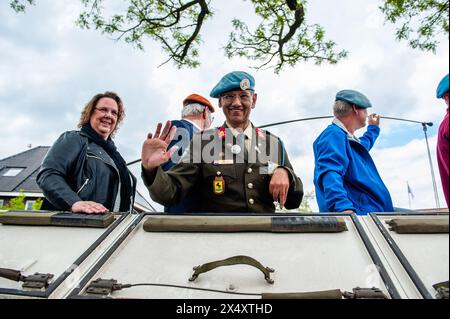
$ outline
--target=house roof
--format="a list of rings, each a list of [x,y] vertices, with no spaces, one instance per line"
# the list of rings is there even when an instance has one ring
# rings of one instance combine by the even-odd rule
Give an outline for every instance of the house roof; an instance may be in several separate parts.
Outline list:
[[[41,190],[36,182],[36,177],[39,171],[39,169],[44,158],[51,147],[45,146],[39,146],[34,148],[33,148],[17,154],[0,160],[0,192],[17,192],[21,190],[25,192],[36,192],[40,194]],[[3,176],[3,173],[9,168],[21,168],[23,169],[17,176]]]

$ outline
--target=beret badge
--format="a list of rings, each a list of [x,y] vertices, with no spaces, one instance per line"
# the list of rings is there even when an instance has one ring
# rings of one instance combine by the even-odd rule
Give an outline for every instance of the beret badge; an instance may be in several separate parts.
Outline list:
[[[240,82],[240,86],[241,90],[248,90],[250,87],[250,81],[248,79],[244,79]]]

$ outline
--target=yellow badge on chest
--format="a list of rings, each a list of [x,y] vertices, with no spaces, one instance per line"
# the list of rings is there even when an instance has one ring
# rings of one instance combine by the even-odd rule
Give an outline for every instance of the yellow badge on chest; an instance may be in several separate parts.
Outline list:
[[[223,194],[225,191],[225,182],[222,176],[218,176],[214,179],[213,184],[213,188],[214,194],[219,195]]]

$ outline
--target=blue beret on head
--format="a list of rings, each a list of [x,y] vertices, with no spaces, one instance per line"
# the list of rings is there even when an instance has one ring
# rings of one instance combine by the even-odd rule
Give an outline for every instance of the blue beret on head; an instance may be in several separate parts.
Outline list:
[[[255,79],[249,74],[245,72],[241,71],[237,71],[226,74],[213,89],[209,95],[213,98],[219,98],[221,94],[238,89],[243,90],[254,90],[255,84]]]
[[[336,96],[336,101],[341,100],[357,106],[361,108],[368,108],[372,107],[371,103],[367,97],[361,93],[353,90],[343,90],[339,92],[338,92]]]
[[[436,93],[438,99],[443,98],[444,94],[449,91],[449,74],[447,74],[440,82],[437,88],[437,92]]]

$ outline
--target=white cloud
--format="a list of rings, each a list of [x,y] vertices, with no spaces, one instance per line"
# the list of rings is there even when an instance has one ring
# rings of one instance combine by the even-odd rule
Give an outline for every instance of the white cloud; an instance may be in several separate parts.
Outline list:
[[[408,196],[406,183],[408,182],[414,194],[414,198],[411,204],[413,209],[436,207],[432,181],[430,165],[429,164],[425,139],[416,139],[401,147],[381,149],[374,149],[372,153],[375,162],[382,178],[390,192],[394,202],[394,206],[398,207],[409,208]],[[442,186],[436,159],[436,148],[437,138],[434,137],[429,140],[431,156],[433,164],[438,194],[440,201],[440,207],[447,207],[443,196]]]

